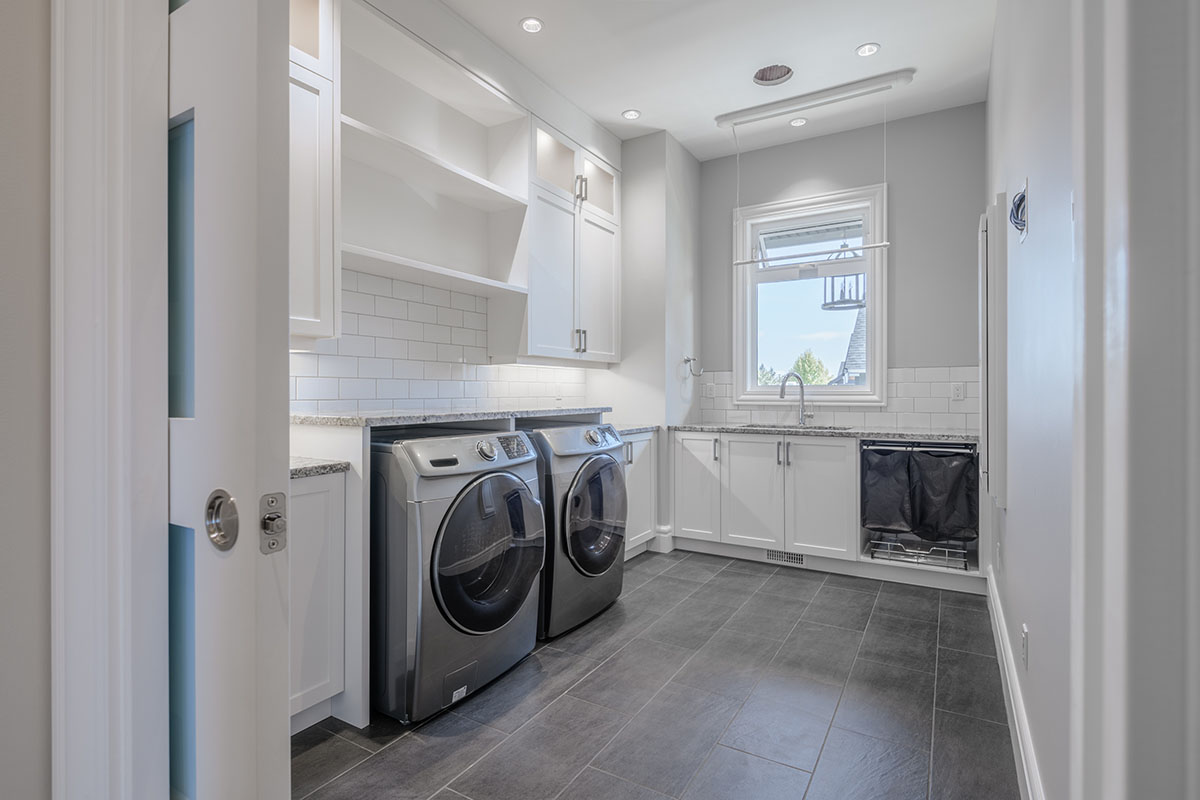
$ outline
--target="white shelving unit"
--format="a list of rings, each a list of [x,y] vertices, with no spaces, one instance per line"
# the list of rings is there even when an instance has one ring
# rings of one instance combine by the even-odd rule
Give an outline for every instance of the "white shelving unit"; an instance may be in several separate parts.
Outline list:
[[[474,74],[417,39],[396,22],[363,3],[347,0],[341,18],[341,139],[343,243],[344,266],[485,295],[522,295],[527,285],[522,239],[528,205],[531,122],[528,112]]]

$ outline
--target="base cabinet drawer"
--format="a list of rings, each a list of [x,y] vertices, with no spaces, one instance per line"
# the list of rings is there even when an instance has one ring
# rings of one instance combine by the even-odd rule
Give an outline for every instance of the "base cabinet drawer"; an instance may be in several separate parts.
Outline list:
[[[290,618],[290,712],[294,715],[342,692],[345,685],[345,475],[340,473],[292,479],[290,485],[288,546]]]

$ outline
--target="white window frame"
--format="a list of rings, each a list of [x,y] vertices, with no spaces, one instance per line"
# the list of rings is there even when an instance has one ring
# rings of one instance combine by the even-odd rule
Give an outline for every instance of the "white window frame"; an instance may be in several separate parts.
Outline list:
[[[755,258],[756,229],[765,224],[789,221],[796,222],[850,212],[862,213],[864,221],[864,243],[884,242],[887,238],[886,183],[791,200],[741,207],[734,210],[734,263]],[[866,274],[868,343],[867,382],[865,386],[806,386],[806,403],[817,406],[885,406],[887,401],[887,248],[864,251],[860,260]],[[754,263],[734,267],[733,316],[734,371],[735,404],[792,405],[799,399],[799,388],[793,383],[789,385],[784,399],[780,399],[778,389],[757,386],[757,352],[757,321],[756,288],[759,283],[793,277],[802,269],[820,268],[820,264],[813,263],[768,275],[758,272]]]

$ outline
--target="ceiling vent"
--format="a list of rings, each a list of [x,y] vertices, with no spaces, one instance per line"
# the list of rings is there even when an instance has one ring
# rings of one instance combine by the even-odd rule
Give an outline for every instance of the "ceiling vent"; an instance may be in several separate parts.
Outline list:
[[[765,86],[773,86],[781,84],[792,78],[793,71],[789,66],[777,64],[761,68],[754,74],[753,79],[755,83]]]

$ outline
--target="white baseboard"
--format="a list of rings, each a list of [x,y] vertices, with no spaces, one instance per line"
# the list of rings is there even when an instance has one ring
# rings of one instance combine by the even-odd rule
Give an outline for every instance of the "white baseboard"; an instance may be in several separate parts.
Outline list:
[[[988,598],[997,650],[1014,751],[1017,764],[1017,774],[1022,800],[1046,800],[1024,703],[1015,655],[1008,637],[1003,608],[999,597],[993,570],[988,568]]]
[[[333,715],[331,699],[326,699],[309,708],[292,715],[290,719],[290,731],[292,736]]]

